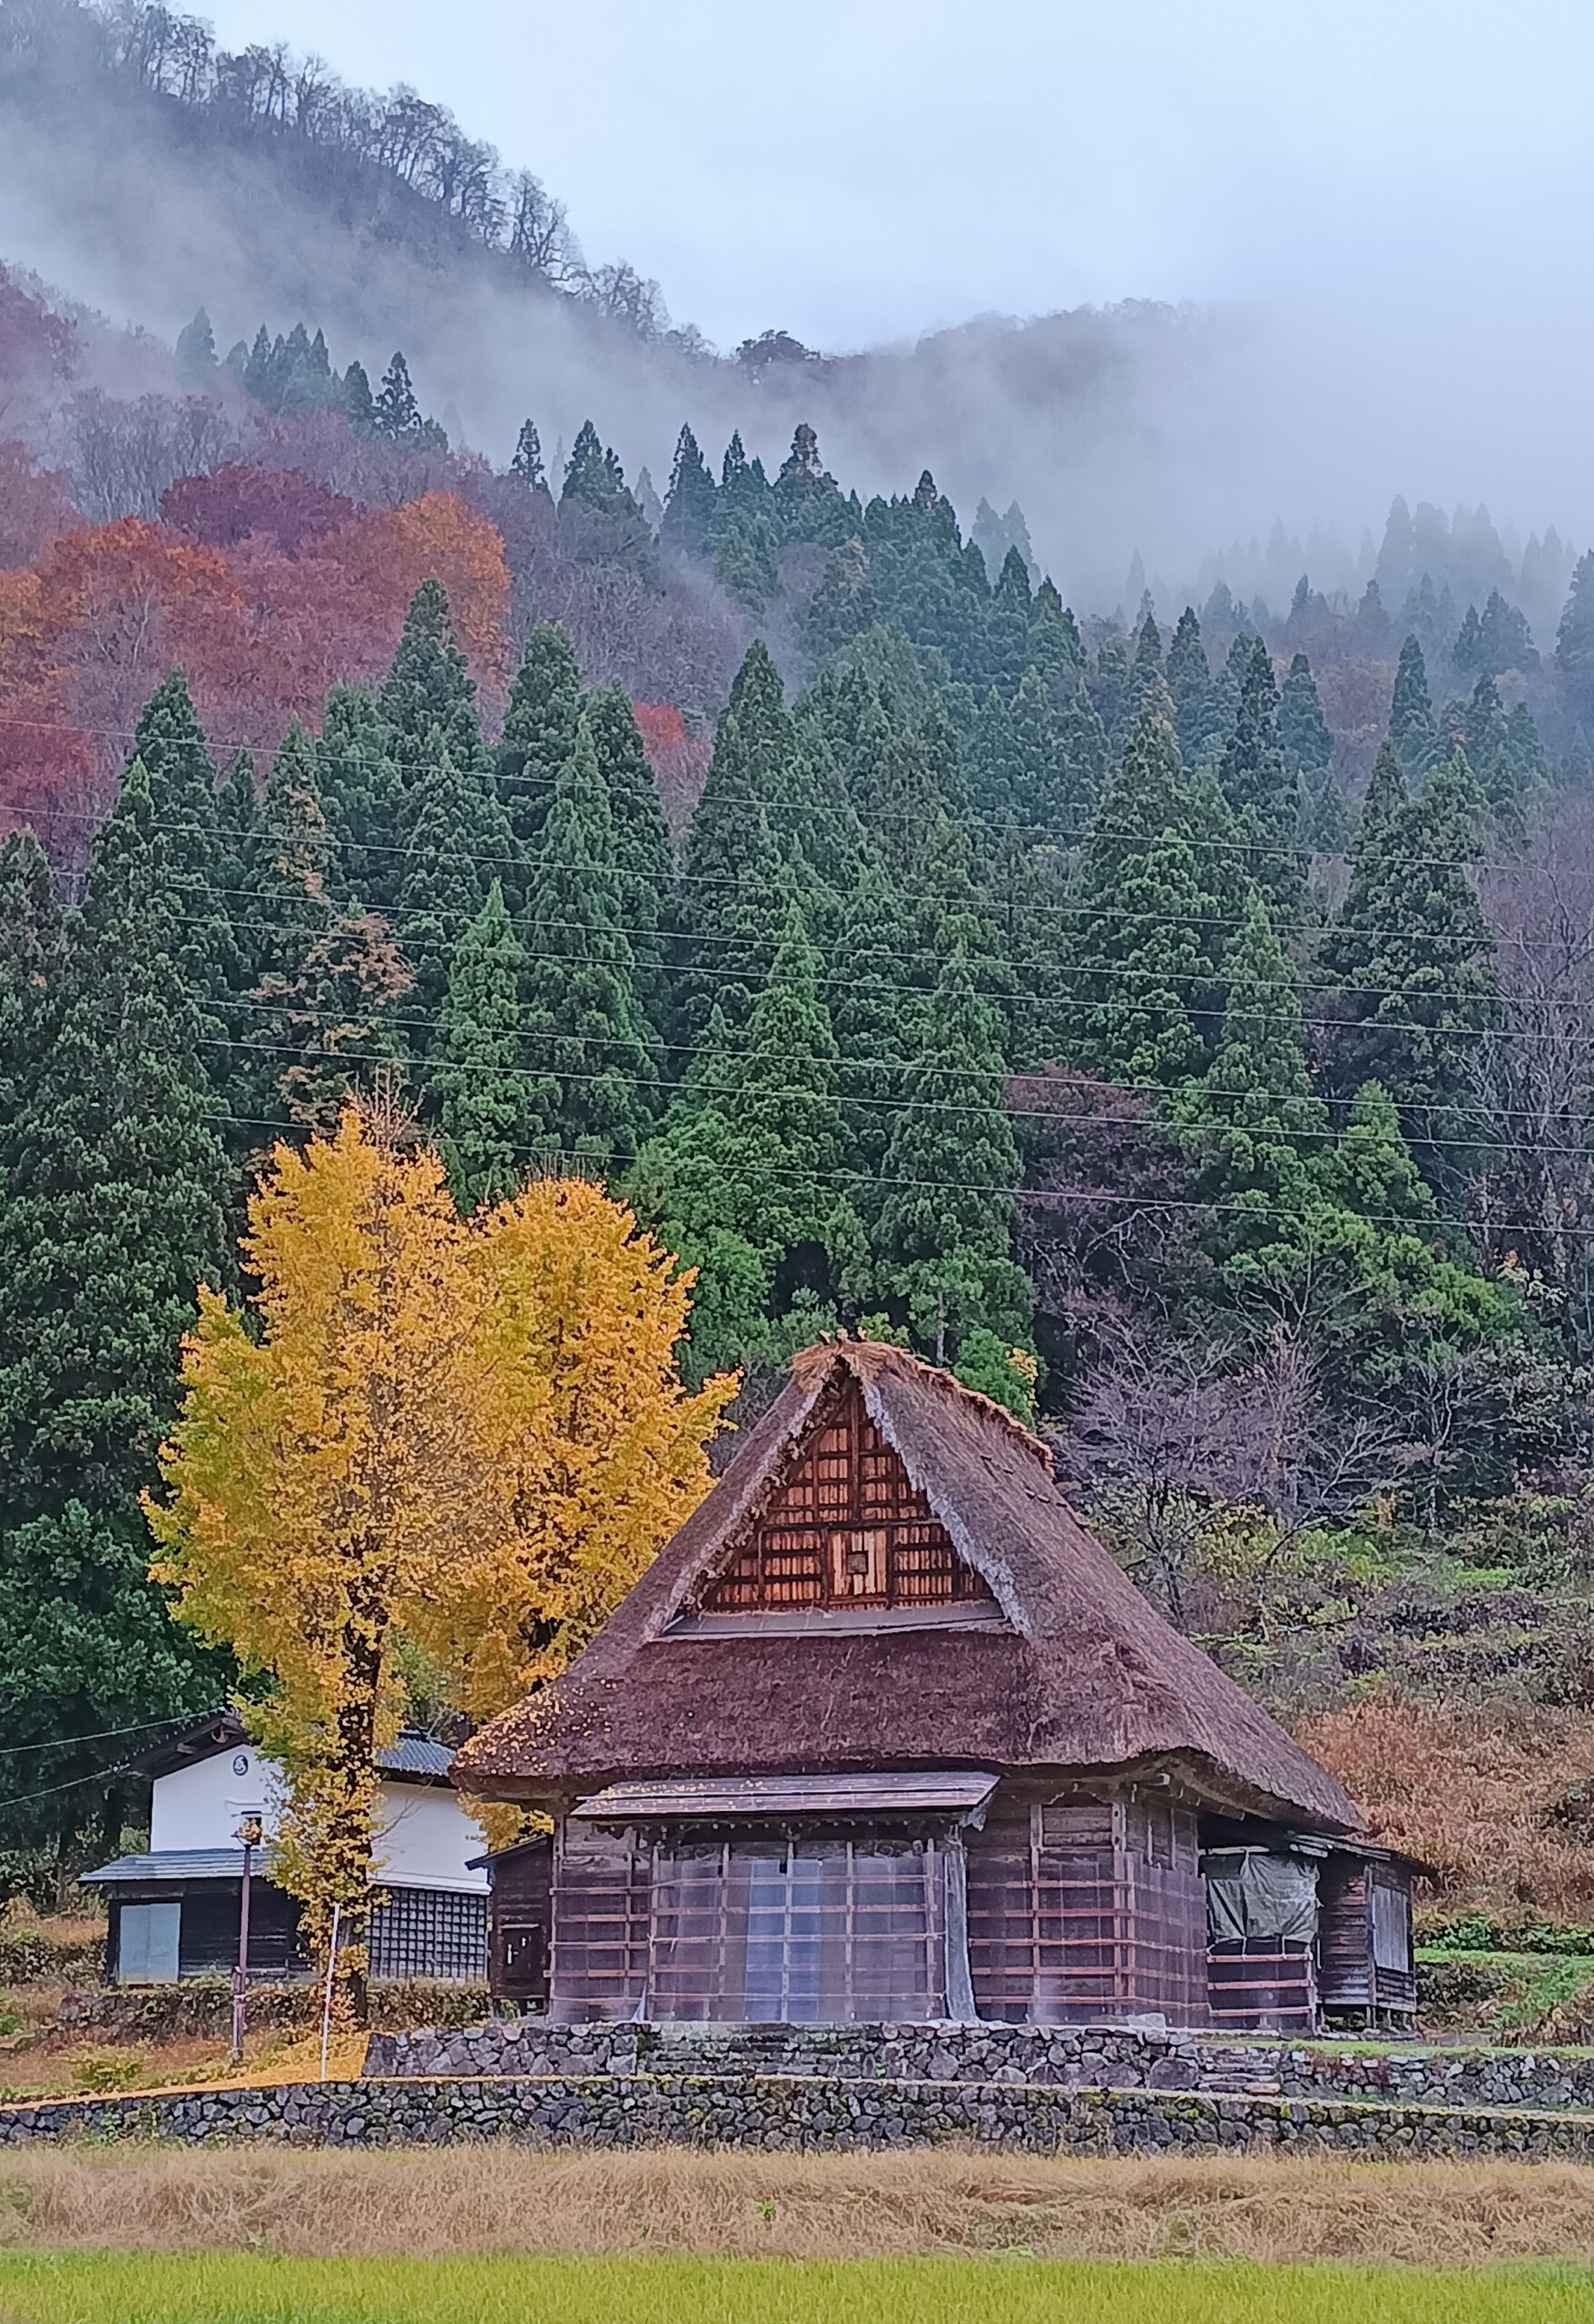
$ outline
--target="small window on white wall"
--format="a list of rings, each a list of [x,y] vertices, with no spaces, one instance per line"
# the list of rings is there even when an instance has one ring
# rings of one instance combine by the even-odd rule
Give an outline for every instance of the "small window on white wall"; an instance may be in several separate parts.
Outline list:
[[[177,1901],[123,1905],[120,1915],[118,1950],[118,1982],[137,1984],[173,1982],[179,1977],[181,1905]]]

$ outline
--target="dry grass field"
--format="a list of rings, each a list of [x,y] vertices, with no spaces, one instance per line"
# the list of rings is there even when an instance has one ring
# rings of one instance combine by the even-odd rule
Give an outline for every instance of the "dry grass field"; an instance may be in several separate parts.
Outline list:
[[[679,2255],[818,2260],[1032,2256],[1042,2259],[1320,2260],[1451,2267],[1548,2259],[1594,2264],[1594,2170],[1563,2165],[1389,2165],[1211,2158],[1084,2162],[942,2151],[837,2157],[654,2152],[558,2155],[484,2146],[394,2152],[44,2149],[0,2157],[0,2241],[15,2250],[266,2253],[314,2258]]]

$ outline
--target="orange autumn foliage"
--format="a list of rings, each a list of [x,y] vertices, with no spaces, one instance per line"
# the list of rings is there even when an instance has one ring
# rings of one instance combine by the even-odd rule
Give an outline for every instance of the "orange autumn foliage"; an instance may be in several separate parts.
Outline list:
[[[251,533],[224,549],[172,527],[132,517],[58,536],[27,570],[0,576],[0,831],[31,820],[58,853],[80,856],[126,755],[142,706],[172,666],[182,666],[216,757],[225,762],[241,745],[269,756],[293,718],[315,730],[331,684],[380,681],[397,644],[408,603],[421,580],[436,576],[448,592],[456,629],[488,706],[500,695],[507,673],[508,574],[498,533],[454,495],[434,492],[399,508],[367,510],[291,555],[269,533]]]
[[[1343,1781],[1379,1839],[1432,1866],[1445,1907],[1478,1909],[1506,1922],[1543,1917],[1586,1925],[1594,1923],[1594,1853],[1586,1843],[1580,1801],[1594,1800],[1594,1718],[1586,1713],[1502,1699],[1450,1702],[1387,1691],[1302,1721],[1295,1729],[1300,1742]]]
[[[453,494],[431,492],[397,508],[372,510],[339,530],[320,546],[318,558],[335,563],[350,579],[400,615],[422,580],[438,578],[448,595],[456,634],[478,682],[490,689],[507,682],[509,658],[506,633],[510,582],[501,538],[496,528]]]
[[[0,836],[24,823],[32,823],[47,846],[70,852],[79,831],[95,810],[92,744],[70,719],[62,692],[62,673],[53,653],[39,575],[27,571],[0,572]]]

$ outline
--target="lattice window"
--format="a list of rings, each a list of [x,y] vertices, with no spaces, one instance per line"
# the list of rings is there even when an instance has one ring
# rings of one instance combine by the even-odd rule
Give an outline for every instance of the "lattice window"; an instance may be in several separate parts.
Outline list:
[[[675,1846],[655,1852],[652,1866],[649,1964],[645,2014],[660,2018],[821,2023],[935,2018],[946,2014],[944,1856],[932,1843],[890,1845],[877,1837],[859,1841],[837,1837]]]
[[[369,1935],[370,1970],[374,1978],[467,1983],[485,1981],[487,1968],[487,1896],[428,1889],[394,1887],[371,1914]]]
[[[822,1413],[750,1541],[733,1564],[705,1589],[703,1610],[715,1612],[805,1607],[936,1605],[991,1599],[986,1581],[963,1562],[897,1454],[877,1431],[856,1387],[846,1390]]]

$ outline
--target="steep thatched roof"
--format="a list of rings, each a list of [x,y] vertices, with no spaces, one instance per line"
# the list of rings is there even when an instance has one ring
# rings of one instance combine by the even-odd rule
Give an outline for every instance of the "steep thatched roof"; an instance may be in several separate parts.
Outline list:
[[[1331,1829],[1359,1829],[1358,1813],[1343,1789],[1202,1652],[1171,1629],[1079,1522],[1054,1482],[1046,1448],[1000,1408],[899,1350],[877,1343],[834,1342],[803,1352],[782,1394],[749,1434],[721,1481],[573,1665],[555,1683],[487,1725],[457,1754],[455,1781],[487,1797],[559,1804],[615,1779],[716,1771],[769,1772],[964,1764],[1006,1769],[1090,1770],[1170,1756],[1211,1775],[1215,1797]],[[1000,1620],[891,1629],[842,1620],[798,1637],[732,1617],[695,1630],[670,1627],[705,1575],[721,1570],[751,1531],[803,1441],[851,1375],[871,1417],[962,1555],[991,1589]]]

